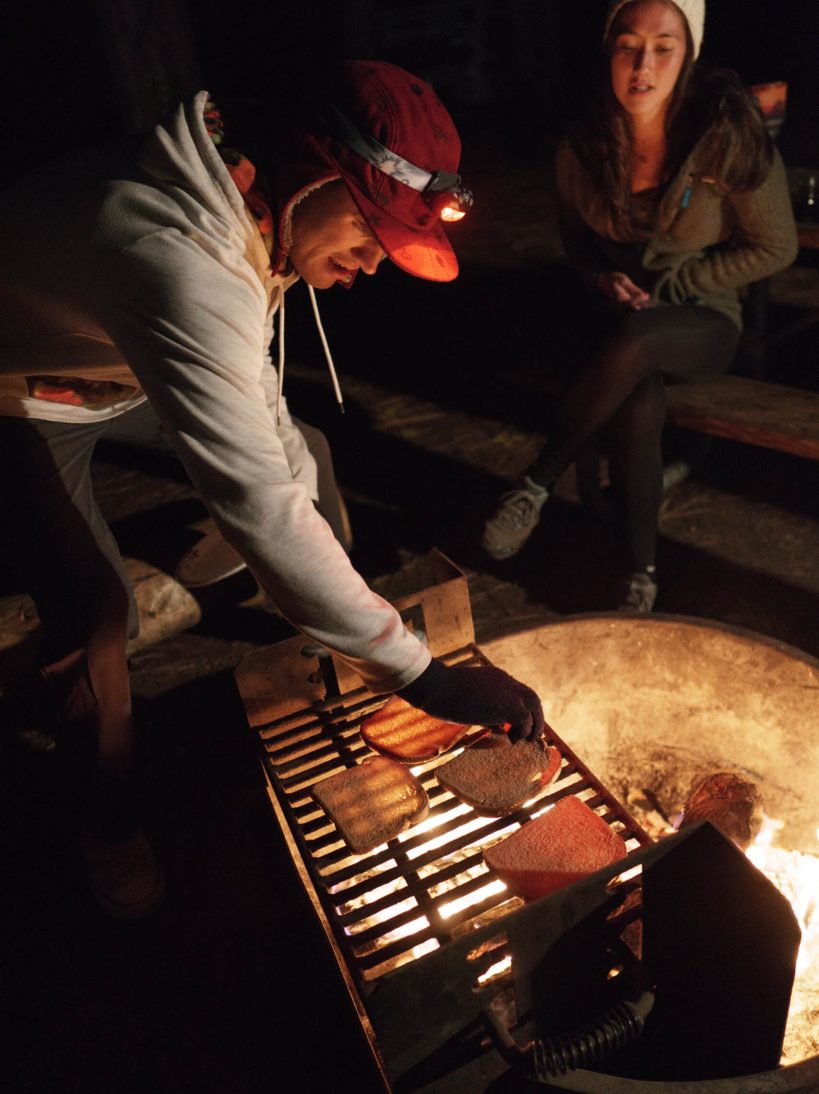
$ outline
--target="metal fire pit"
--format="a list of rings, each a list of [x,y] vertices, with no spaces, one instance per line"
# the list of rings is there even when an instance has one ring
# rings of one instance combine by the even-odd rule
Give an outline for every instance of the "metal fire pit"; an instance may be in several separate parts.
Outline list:
[[[654,1026],[654,1055],[668,1055],[681,1014],[691,1009],[687,990],[711,996],[685,1028],[703,1058],[719,1058],[712,1032],[720,1005],[736,987],[735,976],[693,977],[663,954],[699,954],[703,965],[720,932],[733,944],[735,905],[731,899],[713,913],[713,934],[679,915],[687,897],[704,906],[721,886],[755,904],[769,936],[786,935],[785,951],[793,951],[791,924],[781,898],[732,845],[707,824],[656,844],[564,741],[552,738],[564,760],[558,777],[546,794],[504,819],[480,817],[441,788],[433,774],[441,759],[412,767],[431,799],[428,819],[366,855],[353,855],[309,793],[315,783],[370,755],[357,730],[362,719],[386,700],[369,692],[347,666],[297,637],[244,657],[235,676],[250,724],[258,734],[271,803],[296,867],[335,956],[387,1090],[414,1091],[452,1067],[452,1057],[485,1050],[484,1027],[501,1029],[499,1048],[524,1060],[530,1038],[589,1022],[618,1002],[630,980],[632,990],[647,973],[637,957],[643,946],[643,904],[653,908],[654,923],[667,926],[647,933],[646,950],[654,953],[652,977],[686,984],[685,990],[665,991]],[[483,849],[569,793],[581,797],[625,838],[629,858],[549,897],[526,905],[510,894],[483,863]],[[394,602],[406,621],[447,664],[488,664],[474,642],[466,579],[443,555],[434,551],[428,560],[433,581],[426,589]],[[793,969],[774,944],[772,961],[761,960],[757,975],[741,982],[748,1000],[739,1006],[744,1033],[758,1046],[759,1060],[777,1060],[783,1023],[760,1021],[763,994],[787,1001]],[[633,1067],[626,1049],[620,1069]]]

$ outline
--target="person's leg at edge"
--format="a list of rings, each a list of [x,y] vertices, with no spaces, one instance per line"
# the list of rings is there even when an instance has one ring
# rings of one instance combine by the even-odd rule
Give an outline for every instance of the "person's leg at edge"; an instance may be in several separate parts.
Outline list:
[[[302,434],[309,450],[316,462],[318,498],[316,505],[317,509],[329,524],[335,536],[348,554],[352,551],[353,535],[347,508],[337,483],[330,445],[324,433],[315,427],[297,419],[298,427]]]
[[[294,419],[316,464],[318,498],[315,504],[319,512],[329,524],[335,536],[348,554],[352,551],[353,534],[346,504],[337,484],[329,442],[320,430],[301,421]],[[246,564],[237,551],[224,540],[218,528],[214,527],[181,557],[176,572],[176,580],[187,587],[194,588],[211,585],[230,577],[246,568]]]
[[[127,638],[138,631],[138,615],[124,565],[112,535],[94,500],[90,474],[91,454],[104,425],[74,425],[8,418],[0,420],[5,465],[15,471],[2,477],[0,501],[10,530],[6,543],[11,562],[33,597],[42,626],[38,679],[43,693],[39,708],[49,711],[63,771],[77,802],[77,819],[83,830],[81,845],[98,902],[110,913],[124,919],[137,918],[153,910],[161,898],[162,879],[141,829],[133,769],[133,729],[126,649]]]

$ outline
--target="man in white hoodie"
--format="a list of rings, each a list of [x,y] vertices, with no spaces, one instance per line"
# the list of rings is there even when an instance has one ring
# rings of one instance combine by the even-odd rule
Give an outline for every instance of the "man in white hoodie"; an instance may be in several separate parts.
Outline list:
[[[97,897],[113,914],[136,918],[156,905],[161,889],[129,790],[133,730],[125,647],[139,622],[119,552],[93,498],[89,470],[93,447],[109,420],[148,399],[225,540],[240,554],[281,612],[294,626],[350,663],[375,692],[398,691],[412,704],[437,716],[464,723],[509,724],[514,738],[536,736],[544,730],[540,701],[531,690],[495,668],[452,668],[434,660],[389,604],[370,590],[315,507],[315,465],[288,414],[269,355],[274,313],[283,310],[285,290],[300,277],[313,289],[352,284],[359,270],[372,275],[385,256],[413,275],[440,282],[453,279],[458,267],[441,222],[471,199],[457,175],[461,145],[453,123],[431,87],[401,69],[379,62],[348,62],[332,82],[332,100],[258,129],[251,148],[228,147],[221,116],[205,92],[178,107],[133,156],[104,153],[36,172],[6,196],[0,216],[0,444],[0,495],[9,552],[35,599],[44,628],[40,675],[57,707],[59,727],[85,742],[85,762],[77,766],[85,809],[83,840]],[[128,855],[140,865],[129,874],[120,867]]]

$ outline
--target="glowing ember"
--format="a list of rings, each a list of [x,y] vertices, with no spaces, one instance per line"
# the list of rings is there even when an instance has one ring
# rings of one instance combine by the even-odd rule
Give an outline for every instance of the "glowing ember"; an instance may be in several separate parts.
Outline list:
[[[462,825],[444,831],[439,835],[426,840],[420,845],[407,851],[407,856],[411,860],[421,856],[445,846],[454,838],[463,834],[467,834],[487,826],[487,820],[473,815]],[[442,818],[435,818],[435,824],[429,825],[428,821],[420,824],[406,832],[405,837],[416,836],[419,832],[424,830],[422,825],[427,824],[429,830],[441,824],[445,818],[453,818],[463,813],[470,812],[465,806],[460,809],[456,809],[447,814]]]
[[[428,926],[428,920],[424,917],[419,917],[407,923],[403,924],[381,936],[382,943],[386,943],[403,938],[409,937],[420,932],[423,929]]]
[[[505,890],[505,884],[499,880],[495,880],[485,886],[465,896],[449,902],[443,902],[438,909],[441,916],[446,919],[457,913]]]
[[[483,986],[489,982],[504,975],[511,970],[512,964],[511,956],[508,956],[489,967],[477,980],[478,985]]]

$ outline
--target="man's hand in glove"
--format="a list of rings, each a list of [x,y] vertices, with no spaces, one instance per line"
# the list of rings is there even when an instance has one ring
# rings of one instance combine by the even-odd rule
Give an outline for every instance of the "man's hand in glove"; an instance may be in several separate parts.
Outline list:
[[[448,666],[433,659],[427,669],[413,682],[399,690],[398,694],[410,704],[437,718],[467,724],[494,726],[508,723],[510,740],[516,741],[525,738],[536,738],[543,733],[545,723],[540,700],[533,690],[494,666]]]

